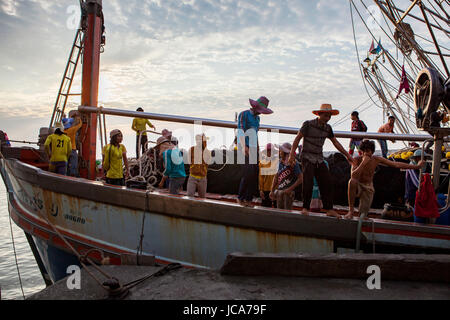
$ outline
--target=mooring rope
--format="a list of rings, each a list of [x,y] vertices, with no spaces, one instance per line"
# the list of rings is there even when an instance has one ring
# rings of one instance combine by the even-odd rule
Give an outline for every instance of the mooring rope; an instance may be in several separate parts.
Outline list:
[[[77,252],[76,250],[48,219],[47,214],[46,216],[35,202],[36,210],[45,220],[51,228],[72,252],[78,259],[80,263],[91,277],[104,289],[108,292],[110,296],[115,296],[123,293],[123,287],[120,282],[117,278],[113,277],[99,267],[88,257],[86,253],[82,255]],[[102,283],[95,275],[91,273],[84,261],[88,262],[95,269],[108,279]],[[27,190],[23,186],[19,179],[16,179],[17,182],[26,195],[31,199],[36,202],[35,197],[31,197]],[[9,164],[4,156],[0,150],[0,158],[3,158],[6,165],[12,173],[13,171]],[[92,249],[87,252],[88,253],[95,250],[100,252],[100,249]]]
[[[13,234],[12,221],[11,223],[12,217],[11,219],[11,214],[9,214],[9,220],[11,236],[14,254],[17,271],[20,285],[21,290],[23,298],[25,301],[25,296],[22,283],[21,276],[19,268],[18,260],[15,246],[15,242]]]

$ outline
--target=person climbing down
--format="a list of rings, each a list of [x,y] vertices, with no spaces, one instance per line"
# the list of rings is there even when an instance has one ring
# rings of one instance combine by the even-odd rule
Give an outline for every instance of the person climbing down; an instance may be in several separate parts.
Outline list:
[[[104,160],[102,165],[104,170],[106,171],[106,183],[112,185],[125,186],[125,182],[125,178],[128,178],[129,176],[129,169],[128,162],[126,154],[127,151],[125,147],[121,142],[123,141],[123,136],[120,130],[115,129],[110,132],[110,143],[104,147]],[[124,179],[124,174],[124,164],[125,166],[125,177]]]
[[[355,162],[352,166],[351,177],[348,184],[348,194],[349,212],[343,217],[350,220],[355,215],[354,210],[354,203],[357,196],[360,200],[359,207],[360,216],[367,217],[372,203],[375,190],[373,186],[373,178],[377,165],[385,165],[391,167],[402,169],[419,169],[426,163],[420,160],[418,164],[411,164],[391,161],[379,156],[374,156],[375,148],[375,142],[368,140],[363,140],[360,146],[363,155],[355,158]]]

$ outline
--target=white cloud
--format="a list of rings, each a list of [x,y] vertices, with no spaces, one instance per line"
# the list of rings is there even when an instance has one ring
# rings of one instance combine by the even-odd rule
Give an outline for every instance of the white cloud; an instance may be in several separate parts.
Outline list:
[[[15,16],[17,15],[17,11],[18,1],[16,0],[0,0],[0,9],[6,14],[11,16]]]

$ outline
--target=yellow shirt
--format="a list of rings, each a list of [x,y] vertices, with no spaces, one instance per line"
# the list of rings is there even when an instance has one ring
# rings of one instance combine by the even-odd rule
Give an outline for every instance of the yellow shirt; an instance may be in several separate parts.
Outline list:
[[[71,140],[67,135],[63,134],[61,135],[53,134],[48,136],[45,142],[44,146],[47,153],[51,155],[50,162],[58,162],[63,161],[67,162],[72,150]]]
[[[272,164],[272,162],[271,161],[267,161],[261,160],[259,163],[259,190],[262,191],[271,191],[273,180],[276,174],[277,170],[275,167],[276,163]]]
[[[190,170],[190,175],[197,179],[203,178],[207,176],[208,164],[210,162],[211,156],[210,151],[206,149],[202,150],[201,148],[197,146],[193,146],[190,150],[191,161]],[[195,163],[196,161],[200,163]],[[196,152],[198,153],[196,156]],[[201,159],[201,164],[200,162]]]
[[[107,171],[106,177],[113,179],[119,179],[123,178],[123,154],[127,152],[124,145],[120,144],[119,149],[115,146],[108,144],[105,149],[104,154],[103,168]]]
[[[76,150],[76,145],[75,136],[78,131],[81,127],[82,125],[82,121],[80,120],[78,124],[73,126],[69,128],[64,131],[70,139],[71,141],[72,146],[72,150]]]
[[[134,118],[132,125],[132,128],[135,132],[136,130],[137,135],[139,135],[139,132],[144,131],[146,130],[146,126],[148,123],[149,127],[154,127],[149,121],[148,119],[138,118]],[[147,133],[145,132],[141,135],[147,135]]]

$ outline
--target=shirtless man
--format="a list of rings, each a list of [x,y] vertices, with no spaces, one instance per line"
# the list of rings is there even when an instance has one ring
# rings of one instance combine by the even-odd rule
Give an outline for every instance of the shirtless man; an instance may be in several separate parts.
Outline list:
[[[373,141],[365,140],[360,144],[360,150],[363,154],[355,159],[356,163],[352,165],[351,179],[349,180],[348,189],[349,212],[345,216],[346,219],[351,219],[354,215],[354,206],[355,198],[359,196],[360,200],[359,211],[360,215],[366,217],[369,211],[374,195],[373,178],[376,168],[379,164],[401,169],[419,169],[426,163],[422,160],[416,165],[400,162],[394,162],[378,156],[374,156],[375,148],[375,144]]]

